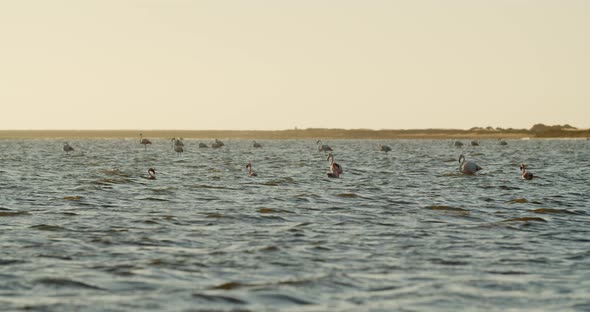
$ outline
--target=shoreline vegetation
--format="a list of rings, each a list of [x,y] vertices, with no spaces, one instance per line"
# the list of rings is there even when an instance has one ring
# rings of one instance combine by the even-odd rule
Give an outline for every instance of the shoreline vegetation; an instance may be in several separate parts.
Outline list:
[[[153,138],[164,138],[181,137],[187,139],[267,139],[271,140],[294,139],[510,139],[533,138],[590,138],[590,129],[580,129],[567,125],[548,126],[541,124],[536,124],[530,129],[508,129],[488,127],[484,128],[476,127],[467,130],[457,129],[427,129],[393,130],[347,129],[329,129],[317,128],[278,130],[0,130],[0,139],[49,139],[54,138],[75,139],[138,138],[139,133],[143,133],[144,137]]]

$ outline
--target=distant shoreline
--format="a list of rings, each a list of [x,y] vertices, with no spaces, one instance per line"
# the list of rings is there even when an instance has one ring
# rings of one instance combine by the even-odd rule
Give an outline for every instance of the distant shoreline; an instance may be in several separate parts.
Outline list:
[[[590,138],[590,129],[578,130],[555,130],[539,132],[524,129],[496,130],[476,130],[438,129],[394,130],[338,129],[304,129],[298,130],[293,129],[289,130],[188,130],[0,130],[0,139],[80,139],[139,138],[140,132],[147,138],[156,138],[169,139],[175,137],[179,137],[187,139],[262,139],[275,140],[298,139],[427,139],[510,139],[533,138]]]

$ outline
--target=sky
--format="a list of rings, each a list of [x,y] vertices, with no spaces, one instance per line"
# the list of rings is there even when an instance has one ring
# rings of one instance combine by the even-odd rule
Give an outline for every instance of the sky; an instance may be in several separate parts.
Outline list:
[[[280,0],[104,0],[70,1],[21,0],[0,2],[0,129],[98,129],[277,130],[299,128],[393,129],[497,127],[508,128],[530,128],[534,123],[567,124],[590,129],[590,0],[298,0],[294,1]]]

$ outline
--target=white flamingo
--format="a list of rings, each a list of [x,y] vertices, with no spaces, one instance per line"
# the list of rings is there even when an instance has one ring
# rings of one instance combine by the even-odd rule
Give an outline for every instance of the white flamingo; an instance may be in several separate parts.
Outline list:
[[[143,144],[144,146],[144,150],[147,150],[147,145],[151,145],[152,143],[149,139],[145,138],[143,138],[143,134],[141,132],[140,134],[140,144]]]
[[[386,153],[392,150],[389,146],[385,145],[383,145],[379,144],[380,150],[380,151],[384,151]]]
[[[69,152],[74,151],[74,148],[71,146],[70,146],[68,142],[65,142],[63,148],[64,151],[69,154]]]
[[[321,140],[319,140],[315,143],[318,145],[318,151],[322,151],[327,152],[333,151],[331,147],[329,145],[321,144]]]
[[[471,161],[466,161],[466,160],[463,154],[461,154],[459,158],[460,168],[459,166],[459,171],[464,174],[474,175],[477,171],[484,169],[475,163]]]
[[[253,141],[253,147],[256,148],[262,148],[263,146],[259,143],[258,143],[255,141]]]
[[[257,173],[252,170],[252,166],[250,161],[249,160],[246,166],[246,167],[248,170],[248,176],[252,177],[253,176],[257,176]]]
[[[532,180],[533,178],[533,174],[529,172],[526,171],[526,165],[522,163],[520,165],[520,169],[522,173],[522,178],[526,180]]]
[[[343,173],[343,169],[342,168],[338,163],[334,162],[334,156],[330,153],[329,153],[326,159],[330,161],[330,172],[327,173],[327,176],[331,178],[339,178],[339,176]]]

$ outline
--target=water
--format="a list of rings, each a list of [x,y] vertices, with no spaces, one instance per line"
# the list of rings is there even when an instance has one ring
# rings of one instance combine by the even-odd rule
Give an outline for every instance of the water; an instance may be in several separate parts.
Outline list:
[[[451,141],[409,140],[380,141],[358,140],[336,140],[328,142],[334,149],[335,160],[345,168],[341,179],[326,178],[328,164],[312,140],[264,141],[263,149],[253,149],[249,140],[228,140],[222,149],[199,149],[197,140],[185,140],[185,154],[173,153],[169,140],[155,140],[146,150],[135,140],[70,140],[75,152],[65,155],[61,140],[0,140],[0,310],[63,311],[126,311],[130,310],[183,311],[450,311],[463,310],[524,311],[590,310],[590,203],[589,186],[590,141],[552,140],[508,141],[509,146],[500,146],[496,140],[482,141],[479,147],[454,148]],[[484,168],[477,177],[459,175],[457,159],[461,152]],[[518,167],[522,161],[539,179],[522,181]],[[259,177],[247,177],[246,162],[250,160]],[[150,166],[157,169],[157,180],[144,179]],[[376,150],[379,142],[393,148],[387,155]]]

